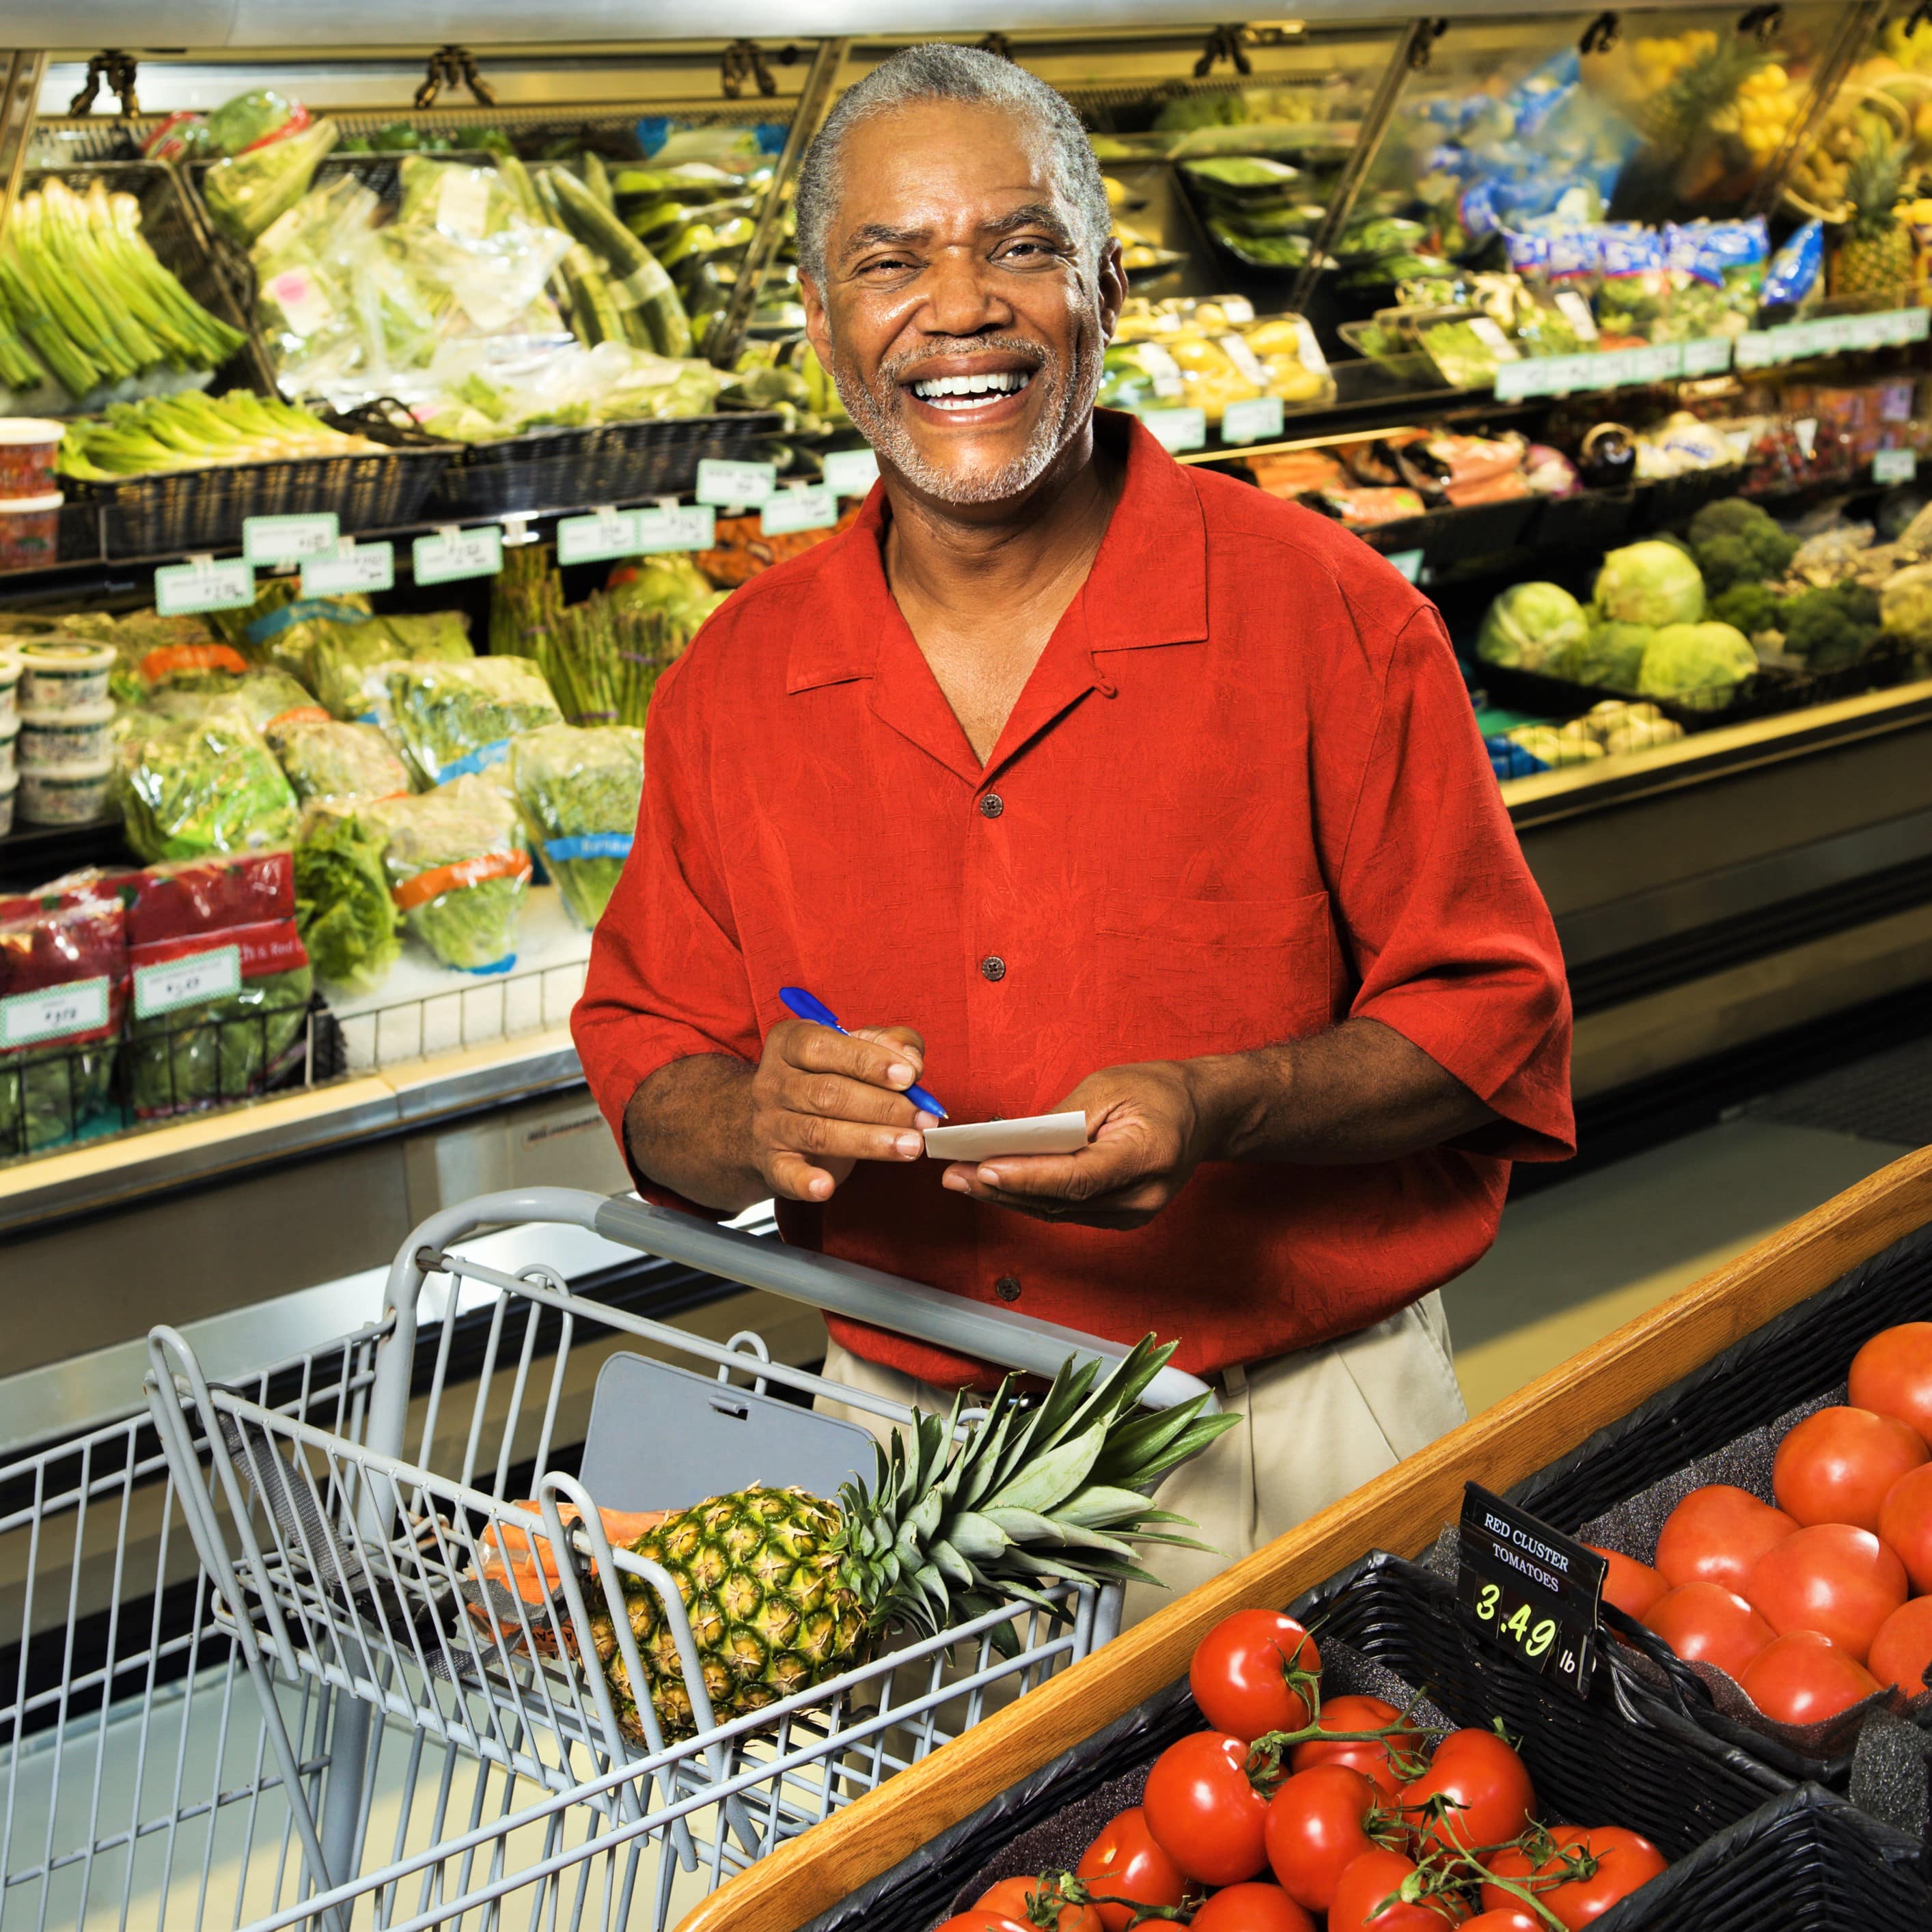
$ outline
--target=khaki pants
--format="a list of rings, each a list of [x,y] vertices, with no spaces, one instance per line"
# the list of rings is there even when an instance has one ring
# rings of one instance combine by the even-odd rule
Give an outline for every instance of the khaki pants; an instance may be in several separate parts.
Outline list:
[[[1244,1423],[1168,1478],[1155,1493],[1157,1506],[1190,1518],[1198,1527],[1191,1534],[1218,1554],[1150,1545],[1142,1561],[1170,1587],[1168,1591],[1132,1584],[1126,1589],[1123,1624],[1133,1623],[1300,1522],[1466,1420],[1440,1297],[1434,1292],[1382,1322],[1330,1344],[1222,1371],[1216,1380],[1222,1408],[1241,1414]],[[827,1378],[944,1415],[952,1395],[853,1355],[830,1341],[824,1372]],[[821,1399],[817,1406],[880,1435],[892,1425],[866,1411]]]

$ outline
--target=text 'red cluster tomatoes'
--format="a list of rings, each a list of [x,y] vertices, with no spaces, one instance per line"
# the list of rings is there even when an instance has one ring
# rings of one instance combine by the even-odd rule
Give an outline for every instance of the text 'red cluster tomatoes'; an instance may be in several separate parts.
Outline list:
[[[1268,1732],[1295,1731],[1310,1722],[1310,1702],[1291,1682],[1294,1672],[1319,1671],[1319,1654],[1314,1641],[1301,1624],[1284,1614],[1256,1610],[1237,1612],[1220,1622],[1197,1646],[1190,1670],[1190,1688],[1196,1704],[1213,1729],[1249,1742]]]
[[[1779,1506],[1801,1526],[1846,1525],[1876,1532],[1880,1510],[1888,1492],[1902,1476],[1928,1462],[1927,1444],[1912,1426],[1894,1418],[1858,1407],[1835,1406],[1822,1408],[1786,1432],[1775,1452],[1772,1486]]]
[[[1902,1420],[1912,1426],[1932,1447],[1932,1322],[1914,1322],[1888,1328],[1869,1339],[1855,1355],[1849,1371],[1848,1400],[1852,1405]]]
[[[1654,1566],[1673,1588],[1699,1582],[1714,1582],[1742,1596],[1751,1570],[1762,1555],[1799,1528],[1795,1520],[1740,1487],[1711,1484],[1694,1490],[1672,1511],[1659,1534]]]

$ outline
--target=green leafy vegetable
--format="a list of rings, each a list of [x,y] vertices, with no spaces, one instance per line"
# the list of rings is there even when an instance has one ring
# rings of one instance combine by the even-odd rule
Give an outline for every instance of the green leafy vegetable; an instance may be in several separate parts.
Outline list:
[[[1705,616],[1705,585],[1695,562],[1684,549],[1667,542],[1652,538],[1607,553],[1596,581],[1593,600],[1608,619],[1659,626],[1695,625]]]
[[[272,753],[245,713],[224,700],[197,719],[157,720],[125,740],[121,752],[126,835],[136,854],[148,862],[287,845],[294,836],[298,817],[296,796]]]
[[[320,797],[352,800],[381,799],[409,790],[409,776],[395,752],[380,730],[372,725],[330,719],[296,718],[273,727],[266,734],[300,802]]]
[[[561,721],[561,712],[539,668],[531,659],[512,656],[492,656],[465,662],[394,664],[383,673],[382,724],[412,770],[425,787],[486,768],[506,756],[509,740],[519,733]]]
[[[512,804],[490,781],[472,772],[423,794],[370,806],[368,814],[387,829],[385,868],[396,903],[402,908],[409,931],[444,964],[470,972],[505,971],[512,963],[531,868],[524,834]]]
[[[297,922],[314,969],[323,980],[355,993],[372,992],[385,980],[400,953],[404,919],[394,902],[383,858],[388,829],[352,810],[323,802],[307,812],[293,852]]]
[[[1552,661],[1581,646],[1588,638],[1584,610],[1572,596],[1554,583],[1533,581],[1510,586],[1494,598],[1483,621],[1475,648],[1479,659],[1493,664],[1538,670],[1550,667]]]
[[[1672,623],[1656,630],[1638,670],[1637,689],[1642,696],[1674,700],[1691,708],[1702,710],[1722,710],[1732,701],[1742,683],[1757,672],[1758,660],[1748,640],[1733,627],[1720,622]]]
[[[643,774],[643,733],[623,725],[584,728],[560,724],[525,734],[512,743],[511,781],[526,824],[571,914],[586,928],[595,928],[612,895],[629,852],[640,805]]]

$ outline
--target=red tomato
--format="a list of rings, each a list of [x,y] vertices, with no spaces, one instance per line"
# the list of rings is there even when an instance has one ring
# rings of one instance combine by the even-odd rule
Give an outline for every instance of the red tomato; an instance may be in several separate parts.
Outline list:
[[[1910,1470],[1894,1484],[1884,1498],[1875,1527],[1880,1538],[1903,1561],[1913,1590],[1921,1593],[1932,1592],[1932,1462]]]
[[[1550,1833],[1557,1854],[1537,1864],[1527,1852],[1512,1848],[1497,1852],[1489,1862],[1497,1875],[1528,1884],[1540,1905],[1574,1932],[1603,1916],[1616,1903],[1665,1870],[1667,1862],[1655,1846],[1634,1832],[1614,1826],[1592,1828],[1556,1827]],[[1501,1886],[1486,1883],[1482,1888],[1482,1904],[1490,1910],[1524,1910],[1519,1898]],[[1572,1860],[1580,1860],[1575,1876],[1562,1876]]]
[[[1863,1664],[1880,1624],[1907,1598],[1907,1576],[1900,1558],[1870,1531],[1842,1524],[1819,1524],[1802,1528],[1760,1558],[1744,1594],[1780,1635],[1797,1630],[1818,1630]]]
[[[1699,1581],[1714,1582],[1740,1595],[1759,1557],[1799,1527],[1791,1517],[1739,1487],[1712,1484],[1691,1491],[1672,1511],[1659,1534],[1654,1565],[1673,1588]]]
[[[1514,1908],[1488,1909],[1462,1923],[1460,1932],[1544,1932],[1544,1924],[1526,1910]]]
[[[1053,1911],[1053,1932],[1104,1932],[1099,1908],[1089,1905],[1062,1904],[1062,1894],[1054,1879],[1021,1876],[998,1882],[976,1901],[975,1910],[991,1909],[1038,1931],[1048,1912]]]
[[[1642,1621],[1685,1660],[1708,1662],[1737,1679],[1749,1662],[1777,1635],[1768,1622],[1745,1600],[1719,1585],[1696,1582],[1669,1592]]]
[[[1608,1558],[1609,1572],[1603,1592],[1605,1600],[1634,1618],[1642,1619],[1653,1604],[1672,1587],[1666,1580],[1651,1567],[1617,1551],[1587,1544],[1583,1546]]]
[[[1105,1932],[1125,1932],[1136,1906],[1174,1906],[1180,1904],[1186,1888],[1183,1874],[1149,1832],[1143,1808],[1136,1806],[1118,1815],[1101,1829],[1080,1860],[1075,1874],[1097,1895],[1096,1905]]]
[[[1346,1765],[1328,1763],[1296,1773],[1277,1789],[1268,1807],[1264,1836],[1268,1862],[1285,1892],[1300,1904],[1313,1911],[1328,1911],[1342,1873],[1355,1858],[1376,1847],[1367,1830],[1376,1810],[1378,1790],[1370,1778]]]
[[[1861,1347],[1850,1366],[1848,1400],[1854,1405],[1906,1421],[1929,1444],[1932,1444],[1932,1322],[1918,1322],[1900,1324],[1878,1333]]]
[[[1316,1921],[1277,1886],[1264,1882],[1244,1882],[1216,1892],[1198,1910],[1189,1923],[1193,1932],[1317,1932]]]
[[[1814,1630],[1798,1628],[1780,1636],[1753,1661],[1742,1680],[1742,1688],[1764,1715],[1789,1724],[1810,1724],[1833,1717],[1880,1688],[1877,1681],[1858,1661]]]
[[[1267,1866],[1264,1834],[1269,1804],[1246,1774],[1247,1742],[1224,1733],[1202,1731],[1184,1738],[1162,1753],[1148,1774],[1142,1803],[1149,1830],[1184,1875],[1210,1886],[1224,1886],[1253,1878]]]
[[[1868,1662],[1871,1675],[1880,1683],[1895,1684],[1909,1696],[1917,1696],[1925,1691],[1924,1672],[1932,1664],[1932,1595],[1916,1598],[1895,1610],[1881,1627],[1873,1642]]]
[[[1787,1432],[1776,1451],[1772,1482],[1779,1505],[1802,1526],[1826,1523],[1848,1524],[1874,1532],[1886,1494],[1904,1474],[1928,1462],[1925,1441],[1906,1423],[1860,1408],[1835,1406],[1819,1411]]]
[[[1393,1797],[1401,1783],[1389,1761],[1390,1748],[1412,1754],[1419,1751],[1420,1736],[1412,1731],[1397,1731],[1382,1742],[1310,1740],[1294,1746],[1288,1760],[1291,1769],[1297,1773],[1326,1762],[1346,1764],[1370,1778],[1385,1793]],[[1328,1700],[1323,1706],[1318,1722],[1322,1730],[1359,1733],[1381,1729],[1397,1722],[1401,1714],[1394,1705],[1370,1696],[1345,1695]]]
[[[1457,1923],[1456,1913],[1448,1903],[1435,1900],[1412,1903],[1397,1901],[1381,1912],[1376,1908],[1398,1891],[1406,1880],[1418,1869],[1414,1862],[1398,1852],[1378,1849],[1358,1858],[1343,1874],[1327,1920],[1327,1932],[1441,1932],[1442,1927]]]
[[[1034,1932],[1023,1920],[1017,1920],[1004,1913],[976,1906],[948,1919],[938,1928],[938,1932]]]
[[[1496,1845],[1515,1838],[1525,1827],[1534,1809],[1535,1797],[1531,1779],[1517,1753],[1493,1731],[1468,1729],[1450,1733],[1439,1743],[1426,1772],[1403,1786],[1399,1802],[1404,1814],[1418,1813],[1430,1798],[1440,1796],[1448,1800],[1437,1823],[1412,1817],[1425,1846],[1447,1850],[1453,1844],[1466,1850]]]
[[[1214,1730],[1250,1742],[1268,1732],[1300,1730],[1310,1723],[1310,1702],[1287,1682],[1290,1669],[1318,1672],[1320,1655],[1314,1641],[1295,1619],[1274,1612],[1252,1610],[1236,1612],[1215,1626],[1197,1646],[1190,1670],[1190,1684],[1195,1701]]]

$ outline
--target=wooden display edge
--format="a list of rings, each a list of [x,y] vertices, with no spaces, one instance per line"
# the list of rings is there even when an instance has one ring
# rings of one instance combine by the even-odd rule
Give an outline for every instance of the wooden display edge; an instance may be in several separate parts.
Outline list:
[[[1459,1511],[1467,1480],[1502,1492],[1932,1217],[1932,1147],[1906,1156],[1809,1213],[1132,1628],[1095,1654],[738,1874],[685,1916],[677,1932],[794,1932],[1002,1791],[1184,1674],[1199,1637],[1235,1609],[1283,1605],[1376,1547],[1415,1554]]]

